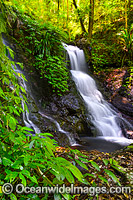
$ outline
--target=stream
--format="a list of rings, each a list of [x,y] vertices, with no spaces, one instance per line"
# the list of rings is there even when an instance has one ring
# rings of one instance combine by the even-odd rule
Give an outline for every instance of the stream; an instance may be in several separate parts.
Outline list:
[[[64,47],[69,55],[71,68],[70,73],[71,71],[72,78],[75,83],[76,87],[81,96],[82,100],[84,103],[88,114],[88,118],[90,119],[92,124],[94,125],[96,134],[95,137],[88,137],[87,132],[85,137],[80,137],[80,142],[77,142],[74,137],[73,134],[61,128],[61,125],[52,116],[48,114],[43,112],[39,107],[38,113],[41,117],[50,121],[54,124],[58,132],[60,132],[65,135],[68,139],[71,146],[75,146],[74,148],[90,150],[96,149],[100,151],[107,152],[116,151],[114,150],[120,149],[132,143],[133,143],[133,140],[124,137],[125,133],[121,127],[121,122],[126,124],[126,127],[133,129],[132,125],[121,117],[119,116],[117,112],[113,110],[111,106],[105,101],[102,94],[97,88],[96,84],[93,78],[89,76],[86,62],[83,50],[81,50],[77,47],[69,45],[63,44]],[[33,129],[33,135],[38,134],[41,132],[39,127],[31,120],[30,108],[29,111],[25,111],[22,115],[24,124],[28,127]],[[25,89],[27,98],[32,97],[34,100],[34,96],[30,89],[28,81],[24,80],[23,76],[18,76],[18,80],[19,84]],[[16,65],[13,67],[14,71],[20,74],[23,74],[27,80],[28,75],[18,66],[20,65]],[[7,41],[3,39],[3,43],[8,46],[10,46]],[[24,99],[21,104],[24,111]],[[21,92],[19,96],[22,96]],[[11,59],[9,54],[8,57]],[[26,106],[29,108],[29,105]]]
[[[83,50],[82,50],[77,47],[70,45],[63,44],[63,45],[67,52],[69,56],[71,69],[72,78],[74,81],[76,85],[77,89],[82,97],[84,102],[85,103],[88,114],[88,116],[91,116],[91,121],[96,129],[97,134],[95,138],[93,137],[82,137],[81,140],[83,141],[84,149],[89,150],[96,149],[100,151],[108,151],[108,152],[116,150],[125,146],[128,145],[133,142],[133,140],[128,139],[123,136],[126,136],[125,131],[126,133],[125,127],[129,127],[128,128],[133,130],[133,126],[127,121],[118,115],[118,113],[112,109],[108,102],[105,101],[102,94],[101,93],[97,88],[96,84],[94,80],[88,73],[87,65],[85,60],[85,56]],[[124,130],[122,130],[121,125],[125,124]]]

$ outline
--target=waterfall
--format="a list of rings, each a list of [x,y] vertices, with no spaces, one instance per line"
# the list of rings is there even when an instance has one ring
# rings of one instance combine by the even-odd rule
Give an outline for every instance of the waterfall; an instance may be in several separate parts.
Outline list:
[[[77,47],[76,47],[69,45],[63,44],[64,47],[67,51],[70,59],[72,79],[73,79],[76,85],[77,89],[82,97],[85,103],[88,113],[89,116],[91,116],[91,120],[97,131],[98,135],[102,136],[106,136],[121,137],[122,135],[122,131],[119,125],[118,120],[119,122],[119,117],[118,115],[110,106],[104,99],[100,91],[98,90],[95,82],[94,79],[87,74],[87,67],[83,50],[81,50]]]
[[[68,137],[71,147],[72,146],[78,145],[75,140],[72,134],[66,131],[61,128],[59,123],[54,119],[51,117],[46,115],[39,111],[39,114],[44,117],[48,119],[56,125],[58,131],[64,134]]]
[[[35,134],[39,134],[41,132],[39,128],[30,120],[30,114],[28,110],[26,109],[25,111],[25,105],[26,103],[24,99],[23,100],[23,96],[21,92],[20,91],[20,96],[22,99],[22,101],[21,105],[22,103],[22,108],[24,112],[22,113],[23,119],[23,121],[26,127],[33,129],[33,130]],[[18,81],[20,86],[25,89],[27,95],[28,91],[27,87],[26,82],[23,77],[22,74],[23,76],[22,70],[19,69],[17,65],[15,65],[15,67],[12,65],[13,70],[18,74],[20,75],[18,76],[17,77]]]
[[[30,113],[26,110],[24,109],[24,104],[26,103],[23,98],[22,94],[20,92],[20,96],[22,99],[22,106],[23,110],[25,110],[23,113],[23,120],[25,124],[25,126],[33,129],[36,135],[37,132],[37,134],[41,133],[40,129],[30,120]],[[39,114],[45,118],[48,119],[56,125],[58,131],[64,134],[68,137],[71,147],[72,146],[76,144],[76,142],[72,135],[70,134],[72,133],[67,132],[61,128],[59,123],[54,119],[52,117],[48,116],[40,111],[39,110]],[[27,84],[23,77],[22,78],[23,73],[21,69],[16,65],[14,66],[16,67],[12,66],[14,71],[20,75],[18,76],[17,76],[20,87],[21,86],[25,89],[26,93],[27,94],[28,94],[32,95],[27,87]]]

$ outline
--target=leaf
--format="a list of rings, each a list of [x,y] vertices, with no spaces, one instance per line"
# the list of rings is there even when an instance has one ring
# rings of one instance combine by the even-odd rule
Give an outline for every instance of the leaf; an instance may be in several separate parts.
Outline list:
[[[56,178],[54,178],[52,184],[53,185],[59,184],[60,185],[64,183],[64,181],[60,180],[60,181]]]
[[[16,122],[17,122],[15,118],[11,117],[9,119],[9,126],[14,132],[16,128]]]
[[[54,200],[62,200],[61,194],[55,193],[54,194]]]
[[[53,137],[54,136],[50,133],[41,133],[42,136],[49,136]]]
[[[13,193],[11,194],[10,195],[10,199],[13,200],[17,200],[17,198]]]
[[[31,156],[27,154],[27,155],[24,156],[24,162],[25,166],[27,166],[29,161],[31,157]]]
[[[107,159],[103,159],[104,164],[107,165],[108,165],[109,161]]]
[[[26,180],[24,176],[23,177],[22,173],[19,173],[19,177],[22,181],[22,183],[25,187],[26,185]]]
[[[29,178],[31,181],[36,183],[37,184],[38,184],[37,180],[35,176],[31,177],[31,175]]]
[[[95,176],[93,174],[87,173],[83,175],[85,176],[83,177],[89,176],[95,178]]]
[[[29,149],[31,149],[33,147],[35,140],[31,141],[31,143],[29,145]]]
[[[89,161],[87,159],[80,157],[78,158],[85,163],[88,163]]]
[[[87,170],[88,170],[87,166],[83,163],[76,159],[74,160],[83,168]]]
[[[118,166],[111,165],[111,167],[118,171],[122,173],[127,173],[124,171],[124,167],[123,169],[122,167],[118,165]]]
[[[34,132],[32,131],[34,130],[28,127],[22,127],[21,131],[22,130]]]
[[[118,162],[117,161],[113,159],[112,162],[113,165],[117,165],[118,167]]]
[[[10,180],[10,182],[14,181],[17,176],[18,176],[18,172],[14,172],[7,169],[5,171],[7,175],[5,179],[6,180]]]
[[[97,176],[104,182],[108,184],[108,180],[102,176],[100,175]]]
[[[114,182],[116,182],[120,185],[121,185],[118,179],[114,174],[114,173],[106,169],[103,170],[109,175],[107,176],[110,176],[112,178]]]
[[[3,165],[5,166],[9,166],[14,163],[9,159],[5,157],[3,157],[2,162],[3,160]]]
[[[70,200],[71,199],[71,195],[66,193],[62,193],[62,195],[66,200]]]
[[[30,177],[30,172],[26,170],[22,170],[24,171],[20,172],[28,178]]]
[[[18,160],[20,159],[16,160],[12,165],[12,168],[15,169],[20,169],[20,168],[22,161],[23,160]]]
[[[129,148],[133,149],[133,145],[129,145],[129,146],[126,147]]]
[[[89,162],[91,163],[93,167],[99,171],[100,171],[100,169],[97,163],[93,161],[90,160]]]
[[[78,180],[82,182],[83,176],[79,169],[75,166],[71,164],[72,165],[70,165],[67,167],[74,175]]]
[[[50,143],[48,143],[46,144],[47,150],[48,150],[50,155],[54,157],[53,150],[52,152]],[[52,145],[52,147],[53,147],[53,146]]]
[[[73,175],[71,173],[68,169],[65,169],[64,171],[66,178],[67,179],[69,183],[74,183],[75,182],[74,179]]]

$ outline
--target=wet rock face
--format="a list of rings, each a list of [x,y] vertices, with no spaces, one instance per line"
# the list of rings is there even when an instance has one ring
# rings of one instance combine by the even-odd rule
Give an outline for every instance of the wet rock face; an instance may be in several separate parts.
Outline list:
[[[69,91],[62,96],[59,96],[51,92],[46,81],[44,80],[40,80],[39,76],[35,73],[33,74],[32,75],[32,81],[30,80],[31,78],[30,74],[28,77],[28,81],[30,88],[30,89],[34,97],[36,103],[40,111],[46,115],[50,116],[57,121],[60,125],[62,129],[73,134],[75,138],[78,138],[78,135],[82,135],[91,134],[90,128],[88,123],[86,119],[86,110],[82,100],[82,98],[78,92],[77,93],[76,87],[73,81],[69,79]],[[45,126],[44,125],[45,130],[43,131],[47,131]]]
[[[69,83],[69,91],[65,94],[63,96],[59,96],[51,92],[51,91],[46,81],[40,79],[36,72],[32,73],[32,77],[29,72],[27,75],[28,70],[25,68],[26,73],[26,77],[28,81],[28,89],[31,93],[34,99],[34,104],[31,100],[32,106],[30,103],[30,107],[31,117],[32,121],[39,127],[42,132],[52,132],[55,138],[61,146],[68,145],[69,145],[68,137],[62,133],[58,131],[56,124],[45,118],[41,116],[38,112],[39,111],[44,114],[50,117],[51,117],[58,122],[61,128],[62,129],[67,132],[70,132],[77,141],[79,139],[79,135],[92,135],[91,133],[90,126],[86,119],[86,110],[82,100],[82,98],[78,92],[77,93],[76,87],[74,83],[70,78]]]
[[[112,101],[112,104],[116,107],[121,111],[127,115],[131,116],[132,118],[133,116],[133,105],[127,100],[128,99],[119,95],[116,95]]]
[[[35,125],[43,132],[48,132],[53,133],[54,137],[58,142],[62,146],[66,145],[70,145],[69,141],[66,135],[60,131],[58,131],[57,125],[51,120],[46,118],[39,114],[39,111],[45,115],[52,118],[57,121],[62,129],[67,132],[70,132],[76,140],[79,140],[79,135],[91,135],[90,125],[86,119],[87,118],[86,113],[85,104],[84,106],[82,98],[77,91],[74,83],[71,78],[71,74],[68,82],[69,86],[69,91],[61,96],[56,95],[58,94],[53,93],[46,79],[40,79],[38,72],[32,67],[24,63],[24,68],[23,73],[27,80],[27,87],[28,91],[27,93],[28,107],[30,111],[30,118]],[[22,51],[18,48],[16,44],[9,42],[10,46],[16,53],[15,57],[15,61],[25,63],[27,63],[27,59]]]

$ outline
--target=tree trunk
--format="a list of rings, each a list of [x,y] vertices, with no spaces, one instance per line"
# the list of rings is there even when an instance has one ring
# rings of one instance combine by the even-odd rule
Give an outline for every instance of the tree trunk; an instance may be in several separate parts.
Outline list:
[[[69,18],[69,5],[68,0],[67,1],[67,22]]]
[[[125,0],[125,28],[127,31],[127,0]]]
[[[60,5],[60,1],[58,0],[58,13],[59,11]]]
[[[80,14],[80,12],[78,8],[75,0],[73,0],[73,3],[77,11],[80,22],[82,30],[82,32],[86,32],[83,22],[82,18]]]
[[[88,34],[90,40],[92,37],[93,26],[94,20],[94,0],[90,0],[90,6],[89,17],[89,21]]]

